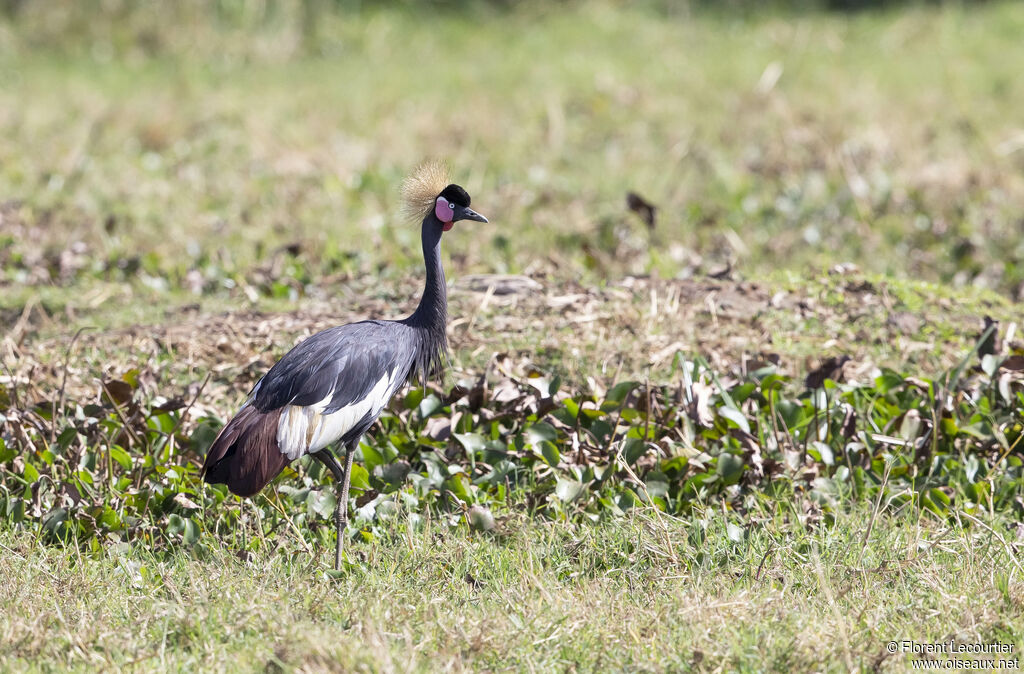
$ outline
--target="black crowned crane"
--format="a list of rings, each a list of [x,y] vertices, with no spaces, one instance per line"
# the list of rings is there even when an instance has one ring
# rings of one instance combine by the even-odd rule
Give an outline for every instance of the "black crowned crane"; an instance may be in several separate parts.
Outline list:
[[[462,187],[449,183],[444,166],[431,162],[420,167],[402,186],[406,209],[422,219],[422,243],[426,269],[426,284],[419,305],[409,317],[402,320],[369,320],[327,329],[296,345],[257,382],[239,411],[220,432],[204,460],[203,475],[206,482],[227,484],[230,491],[242,497],[255,495],[293,461],[309,453],[325,465],[335,477],[338,492],[335,519],[337,530],[335,569],[339,567],[347,517],[350,474],[355,448],[399,388],[411,377],[426,378],[443,367],[447,352],[446,328],[447,310],[446,284],[440,256],[440,237],[460,219],[487,223],[487,219],[470,208],[470,197]],[[344,448],[344,469],[331,451],[332,444]]]

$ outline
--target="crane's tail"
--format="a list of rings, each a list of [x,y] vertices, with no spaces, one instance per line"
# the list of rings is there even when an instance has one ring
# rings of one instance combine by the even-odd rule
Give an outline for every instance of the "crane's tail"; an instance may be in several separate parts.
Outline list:
[[[277,441],[278,424],[281,410],[261,412],[251,404],[243,407],[233,419],[221,430],[206,456],[202,470],[203,479],[210,484],[227,484],[230,491],[238,496],[247,497],[256,494],[284,469],[290,460],[279,449]]]

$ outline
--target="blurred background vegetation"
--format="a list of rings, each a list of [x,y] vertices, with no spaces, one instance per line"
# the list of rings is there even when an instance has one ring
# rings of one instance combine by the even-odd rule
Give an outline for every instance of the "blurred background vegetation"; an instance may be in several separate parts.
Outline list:
[[[175,304],[201,298],[235,303],[331,292],[339,278],[368,274],[406,277],[419,267],[418,233],[397,218],[399,179],[426,156],[445,158],[494,224],[446,240],[455,275],[487,271],[597,280],[643,273],[673,279],[729,269],[735,278],[770,279],[783,272],[809,277],[838,263],[852,263],[869,273],[994,289],[1012,299],[1024,293],[1024,127],[1021,123],[1024,13],[1018,3],[900,3],[863,11],[830,11],[859,3],[575,2],[571,3],[359,2],[241,0],[163,4],[104,1],[31,3],[6,1],[0,28],[0,278],[5,316],[17,314],[31,295],[55,311],[90,296],[91,306],[116,314],[119,298]],[[653,227],[626,208],[630,191],[657,207]]]

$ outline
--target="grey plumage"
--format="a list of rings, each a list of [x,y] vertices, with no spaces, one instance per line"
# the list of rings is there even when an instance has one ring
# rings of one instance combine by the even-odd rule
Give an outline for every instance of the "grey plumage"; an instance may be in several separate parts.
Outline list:
[[[203,476],[208,483],[225,483],[232,492],[244,497],[257,493],[293,459],[308,452],[327,466],[339,481],[337,566],[340,560],[341,534],[347,512],[347,495],[352,451],[379,416],[388,399],[411,377],[426,379],[441,370],[447,357],[446,323],[447,317],[446,284],[440,256],[440,237],[458,220],[487,220],[469,208],[469,196],[457,185],[449,185],[435,198],[439,205],[424,216],[421,232],[426,273],[425,289],[416,310],[402,321],[369,320],[328,329],[310,337],[289,351],[254,387],[245,405],[218,435],[204,461]],[[336,442],[346,448],[346,467],[343,471],[327,446]],[[443,222],[437,213],[453,218]]]
[[[328,329],[308,338],[290,351],[260,380],[251,404],[263,411],[275,409],[288,405],[310,406],[330,397],[324,413],[329,414],[365,397],[383,373],[391,374],[396,370],[408,373],[414,361],[418,336],[400,322],[378,321],[364,321]]]

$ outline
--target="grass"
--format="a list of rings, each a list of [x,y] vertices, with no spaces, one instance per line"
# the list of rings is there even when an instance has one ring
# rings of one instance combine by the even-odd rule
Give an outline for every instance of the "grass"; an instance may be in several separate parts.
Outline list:
[[[182,551],[155,555],[136,545],[114,546],[88,556],[41,545],[28,533],[1,532],[0,595],[6,609],[0,617],[0,663],[7,672],[48,667],[159,670],[389,671],[484,670],[551,671],[714,671],[909,670],[911,655],[888,655],[884,645],[892,640],[1020,643],[1024,635],[1017,555],[1003,536],[981,527],[962,528],[903,513],[880,518],[865,540],[863,523],[871,518],[870,507],[853,508],[829,524],[802,521],[799,506],[782,499],[760,503],[739,535],[726,527],[737,522],[712,505],[683,521],[646,511],[603,525],[546,523],[510,516],[495,535],[475,535],[434,521],[417,530],[400,516],[381,540],[358,549],[357,558],[340,578],[330,578],[287,536],[242,560],[216,540],[210,553],[197,559]]]
[[[1020,356],[1024,266],[1018,206],[1023,201],[1020,61],[1024,12],[1016,2],[927,6],[855,13],[691,10],[672,3],[425,7],[243,1],[212,6],[26,3],[0,17],[0,598],[0,670],[266,670],[903,671],[915,667],[908,654],[886,652],[890,640],[1024,643],[1019,564],[1021,372],[974,354],[985,316],[996,318],[1005,356]],[[416,229],[398,219],[397,184],[426,156],[442,156],[493,224],[446,235],[454,371],[443,387],[485,376],[490,392],[515,381],[516,403],[442,404],[407,390],[361,451],[362,499],[344,572],[336,577],[308,552],[330,547],[330,496],[317,469],[302,465],[261,497],[242,503],[196,481],[196,463],[216,429],[262,372],[298,339],[336,322],[403,315],[417,298],[421,263]],[[828,357],[853,358],[824,397],[800,383]],[[461,509],[474,504],[494,511],[496,531],[473,532]],[[625,204],[632,190],[658,207],[650,229]],[[535,407],[556,378],[562,395],[546,419]],[[431,436],[446,418],[459,439]],[[684,400],[706,395],[708,417]],[[388,475],[405,461],[410,473],[396,484]],[[639,401],[650,387],[662,415]],[[101,381],[129,398],[103,398]]]

